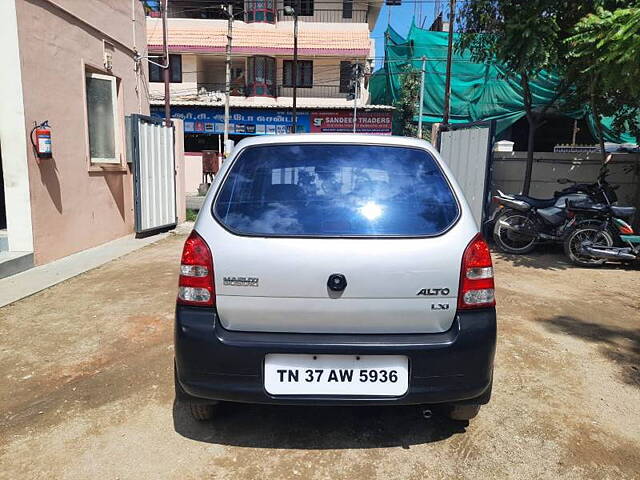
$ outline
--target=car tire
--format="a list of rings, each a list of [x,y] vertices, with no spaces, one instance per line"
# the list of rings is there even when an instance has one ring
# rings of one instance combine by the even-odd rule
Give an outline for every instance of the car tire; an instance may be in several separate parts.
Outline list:
[[[212,420],[215,416],[217,404],[206,404],[195,402],[189,402],[189,409],[192,416],[195,420],[200,421],[205,421]]]
[[[175,398],[177,402],[188,405],[189,411],[194,420],[203,421],[214,419],[218,403],[208,403],[197,400],[192,400],[190,396],[186,393],[180,384],[177,374],[177,369],[174,362],[174,378]]]
[[[480,410],[481,405],[477,404],[467,404],[463,405],[451,405],[450,409],[448,410],[447,415],[451,420],[462,421],[470,420],[477,416]]]

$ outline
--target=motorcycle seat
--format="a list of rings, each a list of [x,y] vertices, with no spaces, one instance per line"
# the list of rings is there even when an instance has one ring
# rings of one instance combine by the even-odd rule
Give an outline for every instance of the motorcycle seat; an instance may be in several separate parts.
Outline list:
[[[611,206],[611,212],[613,216],[623,218],[628,218],[632,217],[635,213],[637,208],[633,207],[627,207]]]
[[[538,209],[547,208],[552,206],[556,203],[557,199],[553,198],[549,199],[539,199],[535,198],[525,195],[514,195],[512,196],[518,200],[524,201],[533,207]]]

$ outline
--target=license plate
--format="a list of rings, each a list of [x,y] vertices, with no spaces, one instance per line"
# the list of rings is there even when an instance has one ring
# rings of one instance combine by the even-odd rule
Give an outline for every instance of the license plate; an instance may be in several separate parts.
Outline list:
[[[401,396],[408,391],[408,358],[404,356],[378,355],[317,355],[295,354],[269,354],[265,356],[264,385],[267,392],[273,395],[343,395],[366,396]]]

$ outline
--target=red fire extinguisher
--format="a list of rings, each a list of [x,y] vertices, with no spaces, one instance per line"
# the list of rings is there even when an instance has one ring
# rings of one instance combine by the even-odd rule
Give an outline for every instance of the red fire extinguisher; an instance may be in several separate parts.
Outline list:
[[[48,124],[48,121],[45,121],[40,124],[35,125],[31,132],[31,141],[38,158],[51,158],[52,156],[51,129]],[[35,134],[35,141],[34,138],[34,132]]]

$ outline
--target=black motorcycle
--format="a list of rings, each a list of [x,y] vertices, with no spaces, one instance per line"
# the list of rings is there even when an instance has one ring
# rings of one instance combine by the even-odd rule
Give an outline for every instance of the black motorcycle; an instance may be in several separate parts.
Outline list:
[[[563,184],[572,183],[572,185],[555,193],[553,198],[540,199],[524,195],[508,195],[498,190],[498,194],[492,198],[498,205],[490,220],[494,222],[493,237],[495,242],[502,251],[515,254],[523,254],[531,252],[537,244],[543,241],[562,242],[575,225],[584,221],[591,221],[587,215],[584,219],[581,215],[568,215],[567,208],[567,201],[578,202],[601,203],[609,205],[617,201],[616,187],[610,185],[606,178],[609,173],[605,163],[601,169],[597,181],[591,184],[579,184],[565,178],[558,179],[558,183]]]
[[[575,226],[566,237],[564,243],[565,253],[569,260],[576,265],[586,267],[601,266],[607,261],[628,262],[640,260],[640,236],[634,234],[633,227],[627,222],[635,215],[636,207],[625,207],[602,204],[587,204],[580,202],[569,202],[567,208],[570,213],[592,219],[589,223],[584,222]]]

